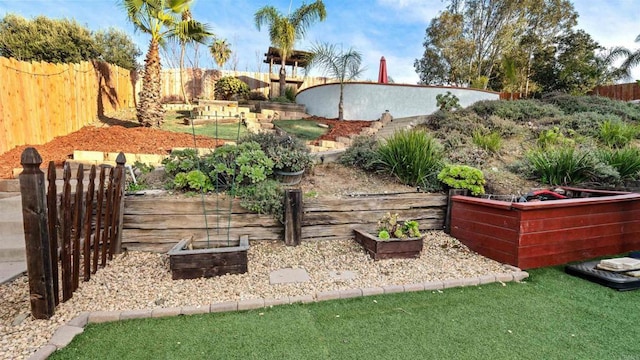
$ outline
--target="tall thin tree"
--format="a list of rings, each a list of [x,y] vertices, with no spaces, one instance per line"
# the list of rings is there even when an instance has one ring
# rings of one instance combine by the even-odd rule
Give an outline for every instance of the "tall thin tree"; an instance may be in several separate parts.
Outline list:
[[[294,49],[296,40],[303,38],[308,27],[313,23],[319,20],[322,21],[326,18],[326,10],[322,0],[317,0],[310,4],[304,4],[289,15],[285,15],[281,13],[273,6],[264,6],[257,11],[254,16],[256,26],[259,31],[263,25],[269,25],[269,35],[272,45],[278,49],[281,60],[281,65],[279,73],[279,83],[280,95],[284,95],[286,86],[286,61]]]
[[[338,109],[338,116],[339,120],[344,120],[344,87],[346,82],[357,79],[362,74],[365,69],[361,66],[362,62],[362,55],[357,51],[351,48],[345,51],[332,44],[323,43],[314,45],[308,57],[307,71],[309,71],[315,66],[320,66],[328,77],[336,78],[339,82],[340,86]]]
[[[189,34],[201,33],[206,31],[203,24],[193,20],[181,25],[181,14],[190,7],[194,0],[121,0],[120,4],[125,10],[129,19],[134,25],[136,30],[149,34],[151,38],[145,60],[144,73],[142,80],[142,89],[138,103],[137,114],[138,121],[145,126],[161,126],[164,113],[161,102],[161,80],[160,75],[161,65],[159,53],[159,47],[170,39],[176,37],[177,32],[182,30]]]

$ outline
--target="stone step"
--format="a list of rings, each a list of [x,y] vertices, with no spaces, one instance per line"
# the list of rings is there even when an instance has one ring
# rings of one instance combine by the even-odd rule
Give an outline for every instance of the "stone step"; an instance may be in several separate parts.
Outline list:
[[[19,235],[5,236],[4,233],[0,239],[0,261],[23,261],[26,259],[25,242],[23,233]]]
[[[0,261],[0,284],[11,281],[12,280],[26,272],[27,270],[26,262],[24,260],[20,261]]]

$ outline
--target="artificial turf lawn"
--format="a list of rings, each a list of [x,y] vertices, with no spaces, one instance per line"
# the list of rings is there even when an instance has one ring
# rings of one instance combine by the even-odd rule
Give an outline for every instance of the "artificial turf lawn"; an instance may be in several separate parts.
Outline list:
[[[136,320],[90,325],[66,347],[52,355],[51,359],[404,359],[640,359],[640,291],[620,292],[565,274],[560,267],[530,270],[531,277],[522,283],[491,284],[474,287],[367,297],[307,304],[288,305],[250,311]]]

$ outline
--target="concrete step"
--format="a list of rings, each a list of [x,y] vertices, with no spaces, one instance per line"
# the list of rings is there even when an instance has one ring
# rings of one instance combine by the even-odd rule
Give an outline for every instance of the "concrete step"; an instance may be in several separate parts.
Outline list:
[[[0,261],[0,284],[10,281],[21,275],[27,271],[26,261]]]

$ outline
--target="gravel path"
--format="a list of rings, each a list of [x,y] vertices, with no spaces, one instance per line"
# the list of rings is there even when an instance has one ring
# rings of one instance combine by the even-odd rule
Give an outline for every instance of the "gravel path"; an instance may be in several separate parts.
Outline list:
[[[196,306],[225,301],[307,295],[325,291],[410,284],[439,280],[459,279],[512,272],[513,268],[483,257],[469,250],[455,239],[440,231],[426,233],[424,249],[419,259],[372,261],[353,239],[334,241],[306,242],[297,247],[287,247],[280,241],[268,241],[252,242],[249,252],[249,273],[240,275],[228,275],[216,278],[172,281],[166,254],[134,252],[126,253],[115,258],[107,268],[99,270],[89,282],[83,283],[71,299],[57,308],[56,313],[50,320],[34,320],[30,315],[28,284],[26,275],[9,283],[0,285],[0,359],[25,359],[48,342],[55,330],[83,311],[151,309],[165,307]],[[283,268],[303,268],[309,273],[310,281],[304,283],[269,285],[269,272]],[[337,271],[341,272],[350,271],[355,273],[355,278],[348,280],[338,280],[331,274]]]

